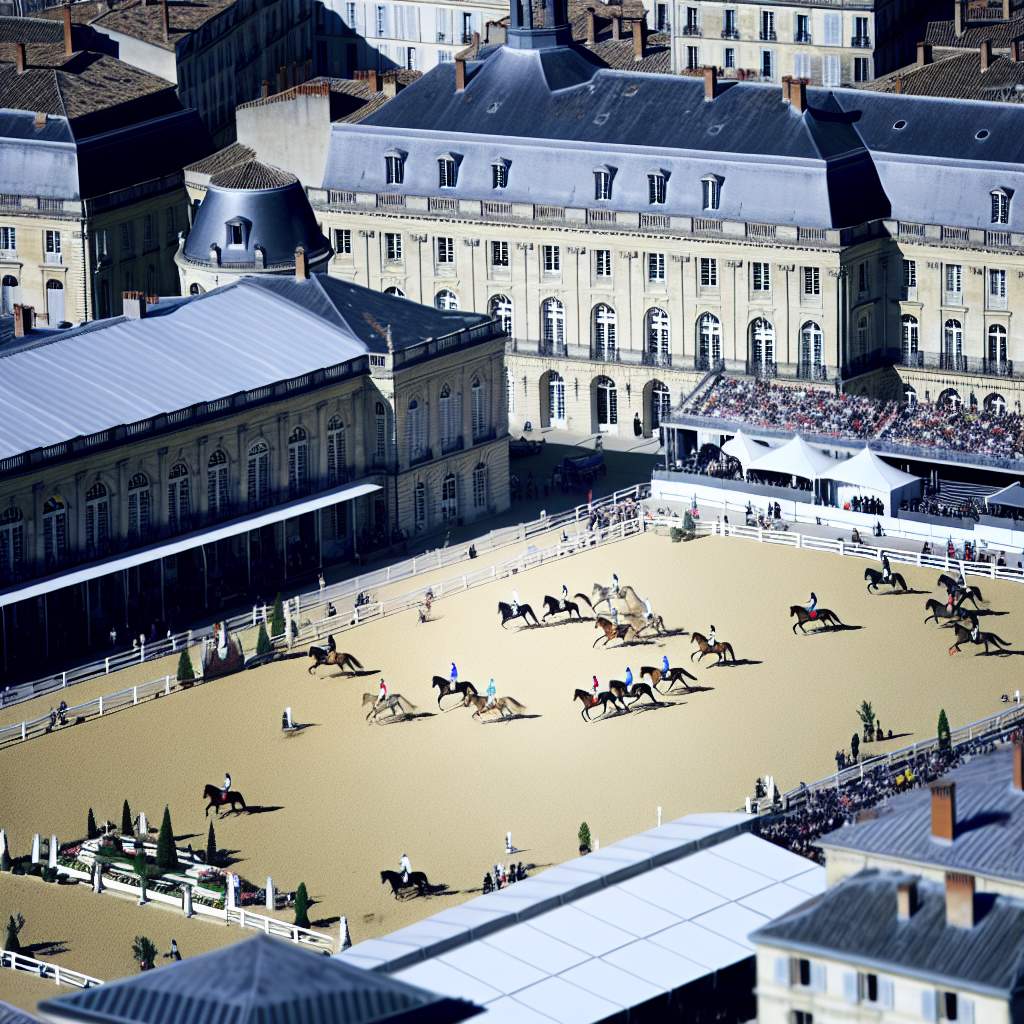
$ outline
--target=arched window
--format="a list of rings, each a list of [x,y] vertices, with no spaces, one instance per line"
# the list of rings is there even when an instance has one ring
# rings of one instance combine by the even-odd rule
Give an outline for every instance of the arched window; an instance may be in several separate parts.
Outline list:
[[[151,522],[151,493],[149,477],[144,473],[140,472],[133,475],[128,482],[128,535],[133,538],[140,539],[146,537],[149,531]]]
[[[66,506],[62,498],[53,495],[45,501],[43,508],[44,555],[47,567],[58,564],[64,561],[67,555],[67,513]]]
[[[405,292],[400,288],[396,286],[390,286],[384,290],[384,294],[385,294],[397,297],[406,297]]]
[[[1007,366],[1007,332],[1005,326],[994,324],[988,328],[988,372],[1005,373]]]
[[[426,486],[424,482],[420,481],[414,486],[414,530],[419,531],[425,529],[427,522],[427,501]]]
[[[474,468],[472,476],[473,494],[473,507],[478,510],[487,508],[488,498],[488,473],[486,465],[480,463]]]
[[[207,465],[207,497],[209,514],[215,519],[226,515],[230,507],[229,490],[229,470],[227,454],[222,450],[217,448],[210,456]]]
[[[566,406],[565,383],[564,378],[557,372],[551,371],[548,376],[548,390],[550,425],[555,426],[564,426],[566,421]]]
[[[606,304],[601,303],[595,306],[592,316],[592,357],[601,360],[615,360],[617,352],[617,318],[614,309]]]
[[[414,398],[408,404],[406,420],[406,437],[409,461],[414,462],[419,461],[427,455],[426,437],[426,426],[425,411],[419,400]]]
[[[106,486],[101,482],[97,481],[86,493],[85,537],[87,550],[94,552],[100,549],[109,539],[110,518],[109,513],[109,496]]]
[[[564,307],[561,301],[555,298],[547,298],[542,304],[542,324],[544,351],[548,354],[565,354],[565,316]]]
[[[867,351],[868,347],[869,329],[869,322],[867,316],[862,316],[858,318],[857,325],[856,344],[857,346],[856,351],[858,355],[864,355]]]
[[[940,393],[937,404],[940,409],[957,411],[961,409],[963,404],[962,399],[957,390],[953,388],[947,388]]]
[[[304,494],[308,486],[309,477],[308,470],[308,435],[304,428],[298,426],[291,433],[288,440],[288,457],[289,491],[292,496]]]
[[[188,467],[183,463],[177,463],[171,469],[168,475],[168,489],[167,520],[168,526],[173,532],[187,528],[190,511],[190,483]]]
[[[670,324],[669,317],[666,311],[658,307],[648,310],[645,319],[645,331],[647,346],[647,352],[655,365],[668,365],[670,353]]]
[[[451,155],[446,155],[438,158],[439,187],[444,188],[454,188],[457,183],[457,165],[455,160]]]
[[[990,193],[991,203],[991,224],[1009,224],[1010,195],[1003,189],[995,189]]]
[[[774,376],[775,368],[774,350],[775,338],[774,328],[771,322],[765,318],[759,317],[753,320],[750,326],[750,351],[751,365],[750,372],[760,376]]]
[[[9,579],[15,578],[22,568],[24,561],[24,525],[22,512],[18,508],[8,507],[0,517],[0,578]]]
[[[258,508],[263,507],[269,502],[270,492],[270,449],[266,441],[261,440],[254,443],[249,447],[247,455],[247,500],[250,508]]]
[[[511,299],[503,293],[492,297],[489,302],[488,307],[490,316],[499,322],[503,331],[511,337],[513,326],[513,308]]]
[[[671,410],[671,397],[669,389],[663,382],[656,380],[652,382],[650,418],[651,431],[657,430],[660,424],[669,414]]]
[[[916,317],[905,313],[901,318],[901,359],[904,365],[918,365],[919,323]]]
[[[457,477],[450,473],[444,477],[442,484],[441,505],[442,519],[446,522],[451,522],[457,520],[459,512]]]
[[[347,479],[347,459],[345,430],[343,422],[340,416],[334,416],[327,423],[327,453],[328,483],[335,484],[343,482]]]
[[[204,293],[204,289],[197,283],[192,283],[189,287],[189,294],[194,296],[199,295]]]
[[[447,452],[457,448],[462,430],[462,410],[461,393],[453,392],[449,385],[445,384],[440,391],[439,404],[441,439],[442,452]]]
[[[998,393],[991,393],[984,399],[984,407],[986,411],[995,416],[1000,417],[1005,415],[1007,406],[1004,396]]]
[[[961,369],[963,357],[962,351],[963,337],[962,323],[955,319],[947,319],[944,324],[943,341],[943,369]]]
[[[434,305],[438,310],[447,311],[453,311],[458,310],[459,306],[457,297],[454,292],[449,289],[443,289],[435,295]]]
[[[698,318],[698,335],[699,349],[697,369],[704,370],[710,369],[722,359],[721,326],[719,318],[710,312],[706,312]]]
[[[507,366],[505,371],[506,391],[506,412],[508,416],[514,415],[516,411],[516,398],[515,379],[511,370]]]
[[[708,175],[701,179],[702,189],[702,206],[704,210],[718,210],[720,207],[721,179],[714,175]]]
[[[55,279],[51,279],[46,282],[46,297],[48,324],[53,327],[64,321],[65,304],[64,299],[65,295],[63,282]]]
[[[486,437],[489,429],[489,420],[486,382],[475,376],[471,384],[471,420],[473,441],[476,442]]]
[[[375,461],[379,463],[387,462],[387,412],[384,402],[378,401],[375,403],[374,424],[374,449]]]
[[[819,324],[809,320],[802,325],[800,335],[800,357],[801,371],[803,375],[816,379],[823,376],[823,335]]]
[[[13,312],[13,307],[17,300],[18,279],[11,274],[4,275],[0,284],[0,313],[9,314]]]
[[[617,425],[617,389],[613,380],[606,376],[601,376],[596,379],[595,386],[596,396],[596,423],[598,431],[608,431]]]

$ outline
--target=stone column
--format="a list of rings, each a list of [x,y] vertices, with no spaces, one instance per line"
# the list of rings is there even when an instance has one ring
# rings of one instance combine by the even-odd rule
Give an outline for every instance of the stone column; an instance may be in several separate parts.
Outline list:
[[[266,880],[266,896],[265,901],[266,909],[272,911],[276,909],[276,897],[273,878],[269,875]]]
[[[236,906],[235,901],[234,876],[230,871],[225,874],[226,887],[225,906],[227,910],[235,909]]]
[[[192,887],[189,883],[182,886],[182,907],[184,915],[187,918],[194,916],[192,896]]]
[[[56,835],[51,835],[48,850],[48,868],[57,869],[57,862],[58,844]]]
[[[31,864],[40,864],[40,836],[37,832],[33,838],[31,850]]]
[[[339,952],[343,951],[351,947],[352,944],[347,920],[347,916],[340,916],[340,931]]]
[[[101,893],[103,889],[102,874],[103,876],[103,864],[97,859],[94,863],[92,877],[92,888],[95,893]]]

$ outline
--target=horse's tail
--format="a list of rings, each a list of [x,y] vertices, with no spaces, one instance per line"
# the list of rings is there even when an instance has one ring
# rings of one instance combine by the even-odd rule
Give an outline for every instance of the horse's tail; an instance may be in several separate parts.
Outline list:
[[[243,796],[240,792],[234,792],[233,796],[237,797],[237,801],[241,804],[243,810],[247,810],[247,806]]]
[[[577,593],[572,596],[579,599],[583,602],[585,602],[588,607],[592,611],[594,610],[590,599],[585,594],[581,593]]]
[[[362,670],[363,666],[361,662],[352,654],[348,653],[346,656],[349,662],[358,670]]]
[[[983,602],[986,602],[982,595],[980,587],[974,585],[971,589],[975,592],[976,597]]]
[[[415,712],[418,708],[409,700],[400,694],[396,696],[398,705],[403,708],[407,706],[408,708],[408,713]]]
[[[991,641],[1005,647],[1011,647],[1010,643],[1005,640],[994,633],[988,633],[989,637]]]
[[[505,697],[506,704],[513,706],[518,709],[525,710],[525,705],[510,697]]]
[[[736,659],[735,654],[731,644],[726,641],[723,646],[723,653],[727,653],[732,659],[734,662]]]

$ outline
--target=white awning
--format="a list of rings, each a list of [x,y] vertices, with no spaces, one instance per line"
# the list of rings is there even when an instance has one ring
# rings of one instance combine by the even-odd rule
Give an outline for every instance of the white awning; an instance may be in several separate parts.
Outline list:
[[[0,592],[0,608],[12,604],[180,553],[343,502],[350,501],[382,489],[379,485],[363,483],[337,487],[311,497],[299,499],[238,519],[187,534],[159,544],[147,546],[125,554],[112,557]]]
[[[1024,508],[1024,489],[1018,481],[985,497],[986,504],[1015,508]]]
[[[884,461],[869,448],[864,448],[860,453],[849,459],[841,462],[820,474],[820,478],[848,484],[872,490],[891,493],[905,486],[919,482],[919,478],[904,472]]]
[[[818,449],[811,446],[797,434],[792,439],[780,447],[772,449],[750,464],[748,468],[761,472],[769,472],[793,475],[804,479],[815,480],[827,469],[834,465],[834,460]]]
[[[768,449],[764,442],[754,440],[742,431],[738,431],[736,435],[722,445],[721,452],[738,460],[745,469],[754,461],[767,453]]]

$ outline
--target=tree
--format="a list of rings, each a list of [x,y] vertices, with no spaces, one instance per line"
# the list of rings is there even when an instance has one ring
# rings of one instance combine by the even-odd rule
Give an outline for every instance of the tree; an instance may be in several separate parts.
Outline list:
[[[179,659],[176,676],[178,682],[191,682],[195,680],[195,675],[190,655],[187,648],[182,650]]]
[[[862,723],[864,736],[866,740],[870,740],[873,735],[873,724],[875,719],[875,715],[871,703],[867,701],[863,701],[857,710]]]
[[[218,853],[216,837],[213,822],[211,821],[209,826],[206,849],[206,863],[212,865],[217,862],[219,854]]]
[[[133,864],[133,870],[140,880],[148,877],[148,866],[144,848],[140,842],[138,845]]]
[[[128,802],[126,798],[123,803],[121,821],[121,834],[125,836],[132,836],[134,833],[133,816]]]
[[[272,612],[270,634],[275,637],[283,636],[285,633],[285,621],[284,610],[281,596],[279,592],[275,598]]]
[[[0,856],[0,871],[7,872],[12,871],[13,863],[8,848],[6,844]]]
[[[579,827],[578,832],[578,837],[579,851],[582,853],[589,853],[591,849],[591,835],[588,823],[584,820]]]
[[[860,741],[860,736],[855,732],[851,737],[851,752],[854,763],[858,760],[858,756]]]
[[[133,958],[139,965],[140,971],[151,969],[155,966],[155,961],[158,951],[155,945],[148,937],[142,936],[136,936],[132,945],[132,954]]]
[[[295,925],[304,928],[310,928],[310,923],[308,913],[309,901],[306,887],[304,881],[297,886],[295,901]]]
[[[5,951],[14,952],[18,952],[22,949],[20,941],[19,935],[25,924],[24,916],[20,914],[10,916],[7,925],[4,946]]]
[[[257,640],[256,651],[257,656],[272,653],[273,646],[268,635],[264,624],[260,624]]]
[[[156,865],[161,872],[171,871],[178,867],[178,861],[171,821],[169,807],[165,806],[164,812],[158,837],[156,856]]]
[[[951,744],[951,732],[947,716],[944,709],[940,709],[937,726],[937,736],[940,750],[946,750],[950,748]]]
[[[87,839],[93,839],[98,837],[99,833],[96,823],[93,809],[90,807],[88,811],[87,822]]]

